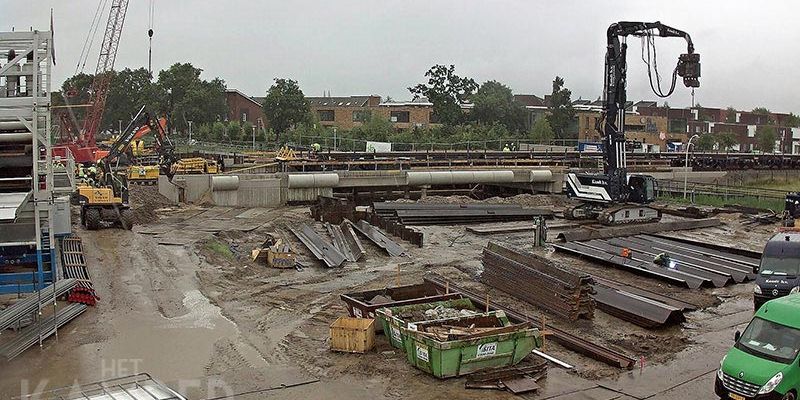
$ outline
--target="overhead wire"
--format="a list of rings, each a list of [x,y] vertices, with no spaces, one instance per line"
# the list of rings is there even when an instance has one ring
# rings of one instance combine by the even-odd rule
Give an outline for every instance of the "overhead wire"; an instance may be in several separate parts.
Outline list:
[[[95,38],[100,25],[101,25],[103,12],[105,9],[108,0],[99,0],[97,8],[84,43],[84,45],[76,67],[76,73],[85,71],[85,66],[87,61]]]

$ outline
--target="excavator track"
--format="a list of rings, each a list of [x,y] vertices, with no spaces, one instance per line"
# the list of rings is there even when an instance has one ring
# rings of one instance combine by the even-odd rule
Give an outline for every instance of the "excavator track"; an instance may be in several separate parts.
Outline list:
[[[656,222],[660,221],[662,214],[660,210],[643,205],[633,204],[624,204],[604,209],[597,216],[598,221],[604,225],[621,225],[635,223],[641,223]]]

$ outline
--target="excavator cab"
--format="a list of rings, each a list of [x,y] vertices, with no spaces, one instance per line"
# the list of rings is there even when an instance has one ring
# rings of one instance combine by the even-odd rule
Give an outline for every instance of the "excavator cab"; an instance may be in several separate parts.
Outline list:
[[[655,178],[649,175],[631,174],[628,178],[628,183],[631,190],[628,201],[641,204],[646,204],[655,201],[656,197],[657,185]]]

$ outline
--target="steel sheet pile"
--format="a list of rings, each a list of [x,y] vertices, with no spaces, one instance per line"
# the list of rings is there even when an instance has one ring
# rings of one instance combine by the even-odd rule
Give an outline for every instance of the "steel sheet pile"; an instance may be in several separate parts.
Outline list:
[[[593,292],[591,276],[570,271],[544,258],[531,253],[513,249],[491,241],[483,251],[483,259],[484,271],[480,280],[488,285],[557,315],[572,320],[593,318],[595,303],[591,296]]]

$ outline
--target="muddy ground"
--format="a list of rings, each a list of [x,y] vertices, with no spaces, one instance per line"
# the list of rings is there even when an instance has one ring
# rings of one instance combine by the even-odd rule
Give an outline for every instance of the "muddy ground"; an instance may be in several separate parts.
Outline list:
[[[422,249],[401,241],[410,255],[394,259],[364,239],[366,258],[338,269],[324,269],[285,227],[312,221],[307,208],[251,209],[190,206],[171,207],[145,188],[134,194],[148,208],[136,210],[138,224],[132,232],[118,229],[88,231],[76,226],[76,233],[83,239],[89,268],[100,298],[99,304],[66,326],[58,335],[9,362],[0,362],[0,399],[37,389],[44,389],[146,372],[197,400],[296,384],[300,386],[234,396],[238,399],[282,398],[297,399],[332,399],[337,398],[500,399],[516,397],[504,392],[464,389],[464,379],[438,380],[412,367],[379,335],[376,350],[362,356],[329,352],[329,324],[347,313],[338,295],[346,292],[420,282],[425,274],[438,273],[484,293],[487,288],[476,281],[481,272],[480,252],[489,240],[507,242],[532,251],[530,232],[480,237],[466,232],[463,226],[421,226],[427,241]],[[573,372],[552,366],[540,392],[522,398],[554,399],[713,398],[713,376],[721,356],[732,341],[733,332],[747,322],[752,314],[752,283],[717,289],[689,290],[546,250],[545,255],[583,271],[673,295],[702,306],[702,310],[688,314],[686,324],[649,331],[596,310],[594,320],[569,322],[550,316],[549,323],[636,357],[643,361],[634,371],[622,371],[574,353],[548,340],[546,352],[576,366]],[[680,234],[758,251],[774,230],[775,226],[742,227],[738,215],[728,215],[723,226]],[[264,240],[266,233],[277,233],[294,244],[305,267],[302,271],[269,269],[250,260],[250,251]],[[542,311],[493,290],[490,296],[536,316]],[[556,205],[560,199],[532,196],[502,201],[541,206]],[[320,223],[313,223],[318,232],[325,233]],[[425,201],[455,201],[451,199],[429,199]]]

